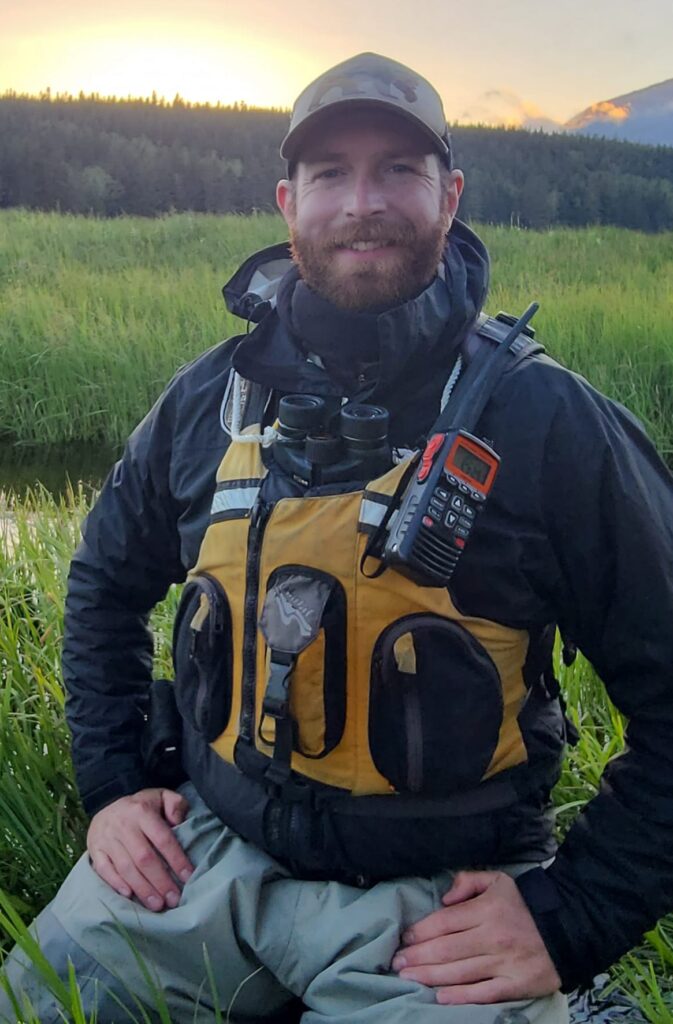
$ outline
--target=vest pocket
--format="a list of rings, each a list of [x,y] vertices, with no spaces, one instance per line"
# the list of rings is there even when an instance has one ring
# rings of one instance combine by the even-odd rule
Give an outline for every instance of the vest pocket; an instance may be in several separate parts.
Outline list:
[[[397,620],[379,636],[373,651],[369,717],[369,738],[371,755],[376,767],[398,792],[442,797],[475,786],[481,781],[497,746],[503,713],[502,690],[498,670],[484,647],[461,625],[437,615],[421,613]]]
[[[210,743],[223,732],[229,721],[232,699],[232,637],[230,608],[225,592],[217,580],[204,573],[195,577],[186,584],[177,613],[173,641],[173,656],[176,679],[176,698],[179,711],[184,719]]]
[[[278,567],[269,578],[259,626],[267,643],[266,656],[267,682],[271,679],[274,662],[279,657],[288,657],[287,708],[292,724],[292,749],[308,758],[322,758],[337,746],[343,734],[346,712],[346,601],[344,589],[336,578],[318,570],[298,565]],[[273,715],[267,712],[260,723],[259,736],[263,743],[273,746],[275,737]]]

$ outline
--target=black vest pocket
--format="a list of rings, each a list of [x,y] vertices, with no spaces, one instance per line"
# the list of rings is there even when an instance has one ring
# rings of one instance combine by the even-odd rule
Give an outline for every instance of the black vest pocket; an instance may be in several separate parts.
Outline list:
[[[181,715],[210,743],[221,734],[228,723],[231,711],[232,687],[232,645],[230,608],[225,592],[217,580],[206,574],[200,574],[188,582],[184,589],[176,618],[173,640],[173,656],[176,679],[176,700]]]
[[[289,652],[294,660],[289,677],[289,713],[292,719],[293,749],[307,758],[322,758],[337,746],[343,734],[346,712],[346,600],[343,586],[334,576],[299,564],[278,567],[269,577],[260,625],[267,644],[267,674],[276,652]],[[259,737],[266,743],[274,742],[268,728],[269,723],[262,720]]]
[[[482,779],[497,746],[503,711],[502,690],[498,671],[487,651],[468,631],[457,623],[437,615],[421,613],[397,620],[380,635],[373,652],[369,717],[369,738],[372,757],[377,768],[399,792],[441,797],[477,785]]]

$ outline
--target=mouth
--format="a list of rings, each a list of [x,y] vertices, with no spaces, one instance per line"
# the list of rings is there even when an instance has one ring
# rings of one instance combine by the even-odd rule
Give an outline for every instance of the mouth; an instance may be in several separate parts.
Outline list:
[[[369,252],[392,247],[396,244],[395,243],[382,240],[356,241],[345,245],[337,246],[341,250],[345,250],[357,252]]]
[[[383,254],[393,254],[398,248],[397,243],[391,241],[381,240],[374,241],[357,241],[350,243],[336,246],[336,250],[337,254],[343,254],[343,258],[348,261],[365,262],[387,257]]]

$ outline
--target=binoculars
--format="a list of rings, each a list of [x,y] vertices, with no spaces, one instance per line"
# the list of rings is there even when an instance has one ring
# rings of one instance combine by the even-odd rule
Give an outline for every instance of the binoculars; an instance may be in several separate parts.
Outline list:
[[[378,477],[388,471],[393,464],[388,437],[389,412],[383,407],[360,403],[347,403],[335,414],[326,400],[318,396],[295,394],[280,398],[278,414],[278,436],[272,447],[273,456],[278,466],[303,488],[350,481],[364,481]]]

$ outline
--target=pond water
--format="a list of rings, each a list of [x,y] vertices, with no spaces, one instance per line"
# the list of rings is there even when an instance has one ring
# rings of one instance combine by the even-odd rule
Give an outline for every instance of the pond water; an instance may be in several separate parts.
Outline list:
[[[21,496],[28,488],[33,489],[42,485],[57,498],[64,494],[70,485],[76,486],[81,482],[87,491],[99,488],[120,453],[120,449],[100,444],[84,444],[43,447],[26,447],[0,441],[0,493],[10,490]]]

